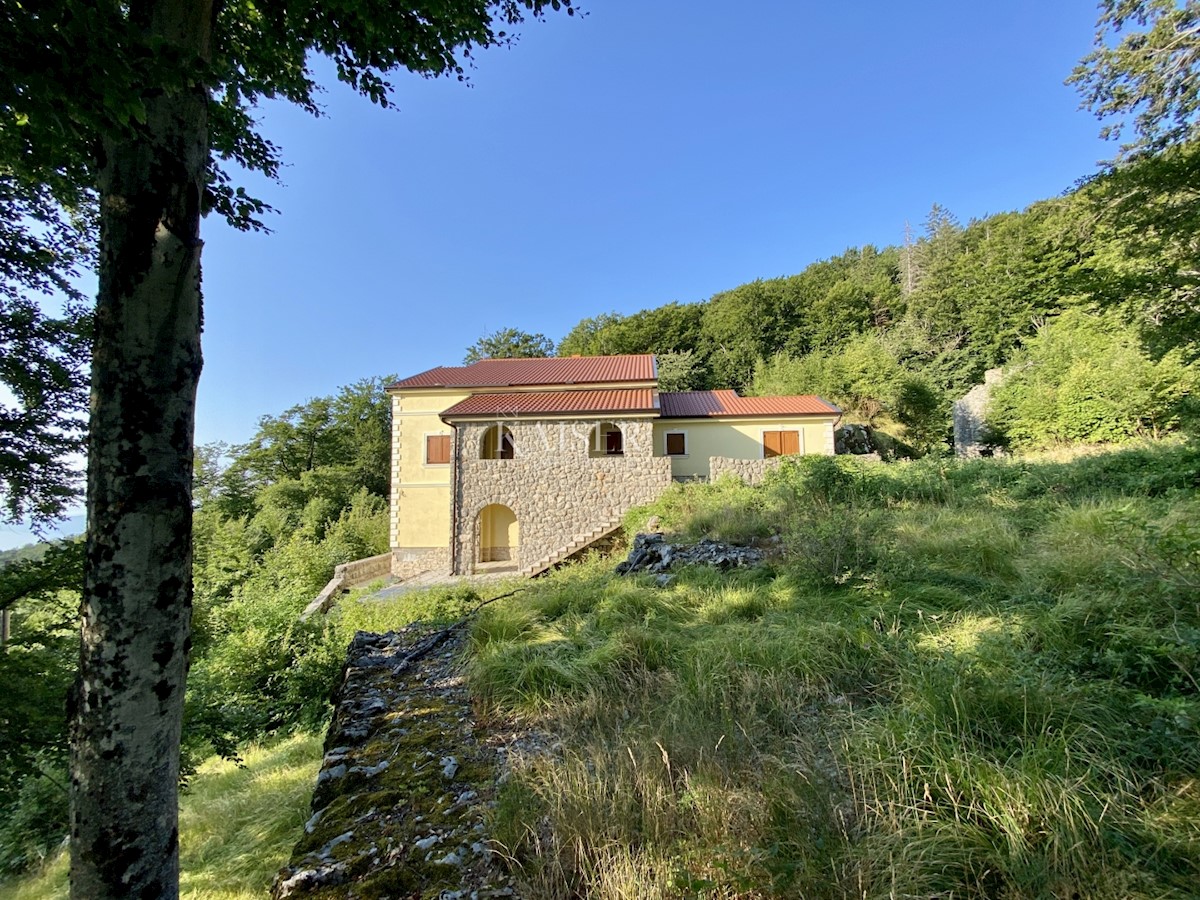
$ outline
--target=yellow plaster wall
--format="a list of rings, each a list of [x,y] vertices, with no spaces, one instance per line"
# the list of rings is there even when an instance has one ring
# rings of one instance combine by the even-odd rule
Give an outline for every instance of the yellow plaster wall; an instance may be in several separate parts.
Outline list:
[[[392,394],[393,453],[392,462],[391,547],[449,547],[450,540],[451,465],[425,465],[425,439],[428,434],[453,435],[453,430],[439,419],[440,413],[469,396],[469,391],[420,391]]]
[[[800,432],[800,452],[805,455],[818,454],[831,455],[834,451],[832,430],[835,417],[804,416],[775,418],[677,419],[654,422],[654,456],[665,456],[665,437],[668,432],[682,431],[687,434],[687,457],[671,457],[673,477],[709,477],[709,457],[719,456],[740,459],[762,459],[762,432],[770,430],[795,430]]]
[[[500,558],[515,559],[519,548],[519,527],[514,512],[506,506],[495,504],[485,507],[480,514],[480,546],[488,549],[503,548],[509,551],[509,555],[501,557],[492,556],[492,561]]]

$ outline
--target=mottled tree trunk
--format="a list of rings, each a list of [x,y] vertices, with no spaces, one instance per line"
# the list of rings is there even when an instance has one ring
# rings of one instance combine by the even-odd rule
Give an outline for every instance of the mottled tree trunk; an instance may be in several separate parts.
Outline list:
[[[100,279],[93,366],[88,468],[88,526],[80,671],[73,698],[71,876],[72,898],[165,898],[178,896],[177,791],[180,735],[191,616],[191,481],[195,393],[200,370],[200,205],[208,151],[207,94],[202,63],[209,56],[213,0],[135,0],[128,6],[132,40],[147,50],[148,71],[161,66],[194,74],[193,82],[146,93],[146,124],[104,140],[100,169],[101,229]]]

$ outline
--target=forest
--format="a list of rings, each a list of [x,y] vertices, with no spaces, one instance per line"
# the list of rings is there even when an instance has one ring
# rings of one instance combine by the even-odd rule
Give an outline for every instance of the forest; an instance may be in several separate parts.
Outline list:
[[[851,419],[889,427],[917,452],[946,452],[950,403],[981,380],[988,369],[1006,367],[1010,374],[997,396],[991,424],[995,443],[1023,450],[1070,442],[1098,442],[1168,433],[1193,416],[1200,300],[1197,235],[1200,152],[1193,144],[1091,178],[1064,196],[963,224],[935,203],[920,232],[898,246],[853,248],[793,275],[749,282],[695,303],[673,303],[630,315],[605,314],[581,320],[557,345],[559,355],[657,352],[664,390],[731,388],[754,394],[816,393],[839,405]]]

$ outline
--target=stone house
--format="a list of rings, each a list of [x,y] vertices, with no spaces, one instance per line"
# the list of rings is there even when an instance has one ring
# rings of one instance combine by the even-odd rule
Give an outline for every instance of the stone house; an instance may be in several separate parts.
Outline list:
[[[483,360],[465,366],[433,368],[388,386],[392,398],[391,537],[393,575],[404,578],[424,572],[470,573],[503,566],[532,576],[615,531],[623,515],[633,506],[654,500],[675,480],[707,480],[727,471],[755,481],[782,456],[793,454],[833,454],[838,408],[816,396],[745,398],[733,391],[659,392],[654,355]]]

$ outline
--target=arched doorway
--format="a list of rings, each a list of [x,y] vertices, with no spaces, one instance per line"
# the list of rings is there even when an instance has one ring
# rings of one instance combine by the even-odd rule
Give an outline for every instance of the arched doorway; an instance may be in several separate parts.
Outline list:
[[[515,513],[508,507],[502,504],[491,504],[481,510],[478,517],[477,533],[478,563],[514,562],[518,559],[519,541],[519,529]]]

